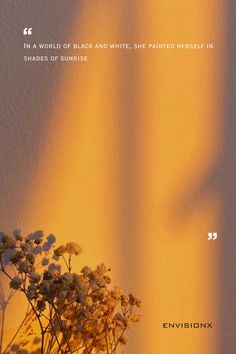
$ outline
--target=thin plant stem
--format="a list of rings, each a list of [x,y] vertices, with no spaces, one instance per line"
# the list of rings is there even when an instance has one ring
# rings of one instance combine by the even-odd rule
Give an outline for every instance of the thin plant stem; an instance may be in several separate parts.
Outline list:
[[[65,340],[68,347],[68,349],[69,347],[70,349],[69,344],[67,340],[66,335],[64,331],[63,325],[58,311],[57,310],[56,306],[53,303],[52,305],[56,315],[56,320],[57,318],[58,323],[63,335],[63,337]]]
[[[27,312],[24,318],[18,328],[14,335],[10,341],[7,346],[4,350],[3,353],[4,353],[8,350],[15,339],[20,331],[24,324],[24,323],[29,316],[30,316],[32,312],[31,313],[32,309],[29,313],[27,309]]]
[[[25,295],[32,309],[35,314],[39,324],[41,331],[42,338],[41,341],[41,354],[44,354],[44,331],[42,323],[40,319],[40,315],[37,312],[32,302],[28,296],[25,289],[25,285],[24,287],[20,287],[20,289]],[[11,280],[13,279],[6,271],[3,264],[1,257],[0,259],[1,271]]]
[[[2,310],[2,323],[1,327],[0,342],[0,354],[2,353],[2,349],[4,336],[4,332],[5,318],[5,311],[6,313],[5,306]]]
[[[72,269],[71,262],[72,258],[70,254],[68,261],[68,268],[70,274]]]
[[[65,257],[64,256],[63,254],[62,257],[69,272],[70,274],[70,266],[67,262]]]

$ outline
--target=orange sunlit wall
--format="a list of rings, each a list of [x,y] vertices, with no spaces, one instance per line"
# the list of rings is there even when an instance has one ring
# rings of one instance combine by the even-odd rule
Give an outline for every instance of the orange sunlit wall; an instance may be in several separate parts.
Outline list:
[[[38,163],[28,188],[28,206],[23,211],[23,230],[30,231],[40,228],[56,234],[59,242],[78,241],[85,251],[75,266],[81,267],[85,263],[93,265],[103,261],[112,267],[114,282],[122,285],[126,291],[135,291],[143,301],[141,312],[143,316],[140,324],[130,332],[130,341],[125,353],[138,354],[217,354],[219,333],[217,327],[212,330],[167,330],[162,328],[162,322],[218,322],[218,256],[220,243],[207,242],[207,232],[219,228],[219,197],[215,191],[205,195],[201,194],[201,186],[219,155],[221,122],[218,117],[223,108],[221,103],[224,25],[222,18],[224,11],[224,0],[200,2],[196,0],[170,1],[159,0],[141,1],[87,1],[76,5],[71,28],[72,37],[68,41],[78,43],[88,42],[97,43],[214,43],[214,50],[152,50],[134,51],[110,50],[88,51],[89,63],[61,64],[44,133],[41,140]]]

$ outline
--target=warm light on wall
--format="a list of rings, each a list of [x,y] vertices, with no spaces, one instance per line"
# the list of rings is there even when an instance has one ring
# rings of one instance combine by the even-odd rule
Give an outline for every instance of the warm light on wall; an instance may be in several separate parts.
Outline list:
[[[205,180],[217,157],[220,141],[220,124],[217,117],[221,108],[219,102],[221,79],[220,65],[223,54],[219,48],[224,34],[222,27],[217,20],[219,10],[223,15],[223,0],[217,3],[209,1],[199,5],[199,1],[150,1],[144,5],[139,1],[134,4],[122,0],[117,3],[86,1],[74,16],[72,42],[169,42],[214,42],[216,48],[211,51],[184,50],[131,52],[104,51],[89,52],[90,60],[88,64],[65,64],[62,68],[52,100],[52,107],[48,120],[47,133],[42,138],[40,160],[29,187],[29,207],[25,211],[25,222],[22,226],[26,231],[42,228],[57,235],[59,241],[75,240],[83,244],[84,254],[77,264],[89,263],[93,266],[102,260],[111,267],[115,277],[128,290],[135,289],[143,301],[142,320],[133,333],[127,350],[128,354],[217,354],[217,330],[166,331],[161,328],[161,322],[217,321],[217,300],[218,244],[207,242],[207,232],[218,228],[219,202],[217,194],[213,192],[206,196],[201,193],[201,181]]]

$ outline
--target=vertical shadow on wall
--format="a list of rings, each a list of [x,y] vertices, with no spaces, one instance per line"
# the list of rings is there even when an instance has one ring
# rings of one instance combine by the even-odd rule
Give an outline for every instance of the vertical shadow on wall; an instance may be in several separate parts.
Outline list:
[[[55,103],[57,87],[60,76],[61,65],[44,62],[23,62],[23,55],[35,56],[47,54],[29,49],[26,53],[23,49],[23,43],[48,43],[63,43],[69,36],[75,9],[78,5],[77,1],[54,0],[32,1],[2,0],[1,5],[0,17],[2,37],[1,42],[1,61],[0,84],[1,89],[0,118],[0,211],[1,229],[8,231],[21,224],[21,213],[26,203],[27,188],[31,182],[31,173],[39,157],[40,147],[45,136],[49,112]],[[33,27],[33,36],[23,36],[24,27]],[[54,51],[49,54],[57,54]]]
[[[187,192],[185,196],[182,196],[175,205],[175,212],[170,214],[170,220],[176,222],[184,218],[188,217],[197,205],[211,195],[216,195],[220,197],[221,207],[220,223],[221,227],[219,231],[220,239],[219,261],[219,275],[218,279],[219,297],[216,293],[216,300],[219,305],[219,322],[215,324],[218,331],[219,329],[219,343],[218,354],[234,354],[236,350],[236,2],[233,0],[228,0],[226,8],[226,33],[225,42],[222,47],[225,51],[224,61],[220,70],[223,70],[224,78],[221,94],[225,96],[219,99],[223,102],[223,107],[221,115],[219,118],[222,122],[221,141],[221,149],[218,160],[213,169],[207,171],[203,179],[199,181],[198,185],[191,190],[191,193]]]
[[[118,146],[118,176],[117,187],[118,199],[117,203],[118,213],[117,217],[119,238],[120,269],[123,274],[123,283],[128,290],[137,287],[140,279],[138,268],[141,264],[139,257],[140,230],[139,230],[141,206],[142,174],[141,168],[142,160],[141,147],[142,149],[141,132],[141,126],[144,122],[141,115],[141,90],[140,76],[141,64],[138,55],[131,50],[119,50],[117,53],[117,70],[118,76],[117,81],[116,118]],[[138,31],[140,30],[139,15],[140,6],[139,2],[135,3],[122,1],[120,5],[120,12],[119,16],[120,20],[119,38],[113,40],[121,43],[124,43],[136,41],[138,37]],[[132,349],[139,353],[138,343]]]
[[[219,176],[221,177],[222,209],[222,244],[220,264],[221,265],[220,284],[220,334],[221,340],[219,354],[234,354],[236,350],[236,1],[230,0],[226,11],[227,34],[225,40],[225,87],[224,108],[223,121],[224,119],[223,151],[219,167]]]

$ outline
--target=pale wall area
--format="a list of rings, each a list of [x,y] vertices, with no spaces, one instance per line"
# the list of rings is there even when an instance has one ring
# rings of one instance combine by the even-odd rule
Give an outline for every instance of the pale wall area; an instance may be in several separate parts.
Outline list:
[[[223,59],[222,50],[179,52],[91,52],[89,64],[70,64],[22,63],[23,27],[33,27],[33,35],[30,41],[111,42],[209,42],[222,43],[223,29],[217,21],[219,13],[223,14],[223,2],[208,1],[199,7],[199,1],[151,1],[147,2],[105,1],[1,1],[4,30],[1,70],[0,153],[0,207],[1,229],[6,232],[20,226],[26,233],[39,228],[56,234],[61,243],[69,239],[80,242],[85,250],[77,265],[79,269],[83,263],[94,265],[102,261],[112,267],[115,282],[121,284],[126,291],[134,290],[143,300],[141,323],[132,332],[130,342],[124,353],[131,354],[217,354],[219,346],[219,326],[210,331],[164,331],[161,326],[162,322],[208,321],[217,323],[219,314],[218,260],[220,243],[207,243],[207,232],[219,227],[220,202],[218,191],[214,190],[203,197],[197,190],[206,179],[218,156],[221,123],[219,117],[222,113],[221,91]],[[7,327],[16,326],[12,316]],[[13,304],[12,314],[21,311]],[[209,130],[212,142],[209,147]]]

